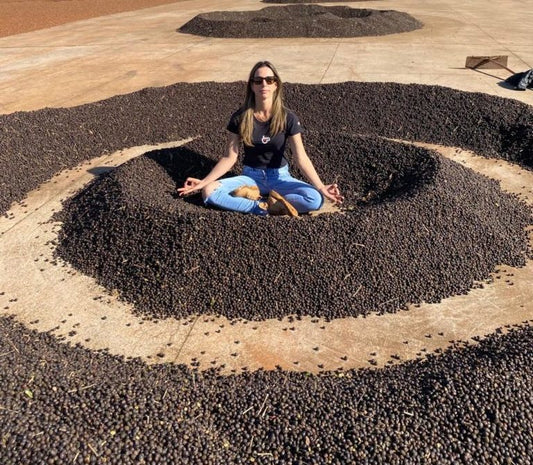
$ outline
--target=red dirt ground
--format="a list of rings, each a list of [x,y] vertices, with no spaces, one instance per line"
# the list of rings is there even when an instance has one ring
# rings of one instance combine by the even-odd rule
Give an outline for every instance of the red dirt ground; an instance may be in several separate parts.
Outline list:
[[[0,0],[0,37],[12,35],[51,27],[75,21],[122,12],[136,10],[164,4],[175,3],[183,0],[64,0]]]

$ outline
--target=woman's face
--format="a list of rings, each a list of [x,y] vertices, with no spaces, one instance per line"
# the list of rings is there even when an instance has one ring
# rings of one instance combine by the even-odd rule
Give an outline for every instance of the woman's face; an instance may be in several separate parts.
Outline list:
[[[278,86],[276,78],[273,71],[267,66],[259,67],[255,72],[252,81],[251,86],[256,98],[261,100],[272,99],[276,90]]]

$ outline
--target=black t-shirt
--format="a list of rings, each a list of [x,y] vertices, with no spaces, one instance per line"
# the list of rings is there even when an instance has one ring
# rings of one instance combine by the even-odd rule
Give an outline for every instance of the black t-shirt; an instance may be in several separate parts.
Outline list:
[[[285,166],[288,162],[284,155],[287,139],[288,137],[302,132],[302,128],[298,117],[292,112],[287,109],[287,114],[285,131],[279,133],[272,137],[270,134],[270,120],[266,122],[261,122],[254,118],[254,124],[252,138],[253,146],[244,145],[244,157],[243,164],[250,167],[262,169],[271,168],[279,168]],[[229,131],[235,134],[239,134],[239,125],[243,111],[238,109],[231,117],[227,127]]]

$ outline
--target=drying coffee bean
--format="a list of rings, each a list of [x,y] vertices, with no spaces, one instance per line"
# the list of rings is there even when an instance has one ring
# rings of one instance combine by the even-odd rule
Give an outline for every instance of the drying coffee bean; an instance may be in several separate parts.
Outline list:
[[[392,10],[380,10],[356,9],[343,6],[326,7],[318,5],[290,5],[283,7],[267,7],[259,10],[243,11],[217,11],[199,14],[183,25],[178,30],[183,33],[212,37],[238,38],[323,37],[354,37],[384,35],[388,34],[413,31],[422,27],[422,23],[406,13]]]

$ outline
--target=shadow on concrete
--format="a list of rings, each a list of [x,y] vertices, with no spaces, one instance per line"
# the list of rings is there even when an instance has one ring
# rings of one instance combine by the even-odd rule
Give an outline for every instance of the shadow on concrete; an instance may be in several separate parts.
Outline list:
[[[91,168],[87,170],[89,173],[96,177],[98,177],[111,171],[116,167],[97,166],[99,167],[97,167]]]

